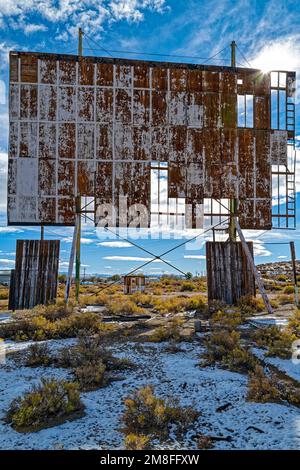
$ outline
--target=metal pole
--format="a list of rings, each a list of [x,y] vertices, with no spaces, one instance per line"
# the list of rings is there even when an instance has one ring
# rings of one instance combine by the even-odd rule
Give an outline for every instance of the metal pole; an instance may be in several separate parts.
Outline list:
[[[230,241],[236,241],[237,237],[236,228],[234,221],[234,216],[236,216],[237,208],[237,200],[235,199],[230,198],[230,216],[229,231],[229,235]],[[235,41],[231,41],[231,67],[236,67],[236,45]]]
[[[294,288],[295,304],[298,308],[299,306],[299,301],[298,288],[297,275],[296,262],[295,245],[293,241],[290,241],[290,247],[292,264],[294,283]]]
[[[75,272],[75,284],[76,288],[75,293],[76,301],[80,300],[79,299],[80,283],[80,250],[81,228],[81,198],[79,195],[76,199],[76,219],[77,229],[76,250]]]

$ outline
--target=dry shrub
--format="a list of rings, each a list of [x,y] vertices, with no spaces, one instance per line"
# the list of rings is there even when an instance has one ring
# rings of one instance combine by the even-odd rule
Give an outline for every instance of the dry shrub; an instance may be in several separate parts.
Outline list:
[[[257,312],[262,312],[265,308],[264,302],[261,298],[257,298],[252,296],[242,296],[239,301],[238,305],[240,310],[242,314],[249,314]]]
[[[281,383],[280,385],[281,391],[281,395],[282,399],[295,406],[300,407],[300,389],[294,385],[285,383],[286,384]]]
[[[25,365],[28,366],[32,367],[45,366],[49,366],[52,362],[53,360],[50,349],[46,342],[42,344],[33,344],[28,347],[25,353]]]
[[[294,294],[294,287],[293,285],[289,285],[285,287],[283,291],[284,294]]]
[[[294,335],[298,338],[300,338],[300,310],[298,309],[294,311],[292,316],[289,318],[288,322],[287,331]]]
[[[80,300],[79,302],[81,306],[91,305],[104,306],[109,300],[109,296],[105,293],[98,293],[100,294],[88,295],[82,295],[80,296]]]
[[[257,365],[252,373],[250,371],[248,382],[248,387],[247,400],[251,401],[263,403],[270,402],[277,402],[281,400],[280,393],[278,390],[274,381],[270,378],[265,375],[263,367]]]
[[[140,434],[136,434],[130,433],[125,438],[125,442],[124,440],[126,450],[146,450],[150,449],[150,438],[144,435]]]
[[[145,308],[149,308],[153,307],[153,298],[151,295],[140,292],[137,292],[131,295],[131,300],[137,304],[137,305]]]
[[[184,292],[185,291],[194,291],[196,290],[196,286],[194,282],[192,281],[183,281],[180,288],[180,291]]]
[[[211,449],[214,447],[213,442],[210,436],[200,435],[198,438],[197,442],[198,446],[198,449],[205,450]]]
[[[185,299],[181,297],[171,296],[173,297],[163,298],[159,298],[154,300],[154,310],[162,315],[170,313],[178,313],[184,311],[186,306],[186,299]]]
[[[110,300],[107,304],[106,307],[106,310],[108,314],[117,315],[140,315],[145,314],[145,310],[137,305],[134,301],[127,299],[122,300],[118,299],[114,300]]]
[[[80,335],[77,344],[73,346],[61,349],[56,361],[59,366],[72,368],[75,378],[79,382],[81,390],[91,390],[100,387],[106,386],[109,382],[107,372],[115,370],[123,370],[135,367],[133,363],[125,358],[123,359],[116,358],[103,347],[102,340],[100,336],[93,337],[88,335],[88,331]]]
[[[206,340],[206,351],[203,357],[204,361],[203,365],[213,365],[218,363],[223,367],[233,371],[246,372],[255,368],[256,361],[252,354],[246,349],[241,346],[240,341],[240,333],[236,331],[225,330],[223,331],[214,331]]]
[[[190,407],[180,407],[177,400],[173,398],[164,399],[156,397],[152,386],[148,385],[137,390],[129,397],[125,399],[125,412],[122,419],[125,426],[125,434],[140,434],[149,435],[155,437],[165,437],[169,435],[169,429],[171,424],[175,424],[180,430],[186,429],[198,418],[199,413]]]
[[[6,422],[10,423],[12,427],[19,431],[24,431],[31,430],[36,431],[42,428],[52,426],[64,421],[76,413],[82,412],[83,408],[80,398],[78,386],[74,383],[52,379],[42,379],[40,385],[35,386],[22,397],[15,399],[11,404],[6,416]]]
[[[85,364],[102,362],[106,361],[109,354],[103,347],[102,340],[100,336],[91,336],[91,331],[82,331],[79,335],[77,343],[73,346],[62,348],[59,352],[57,359],[57,364],[62,367],[69,367],[74,368],[79,367]]]
[[[278,303],[281,305],[293,304],[294,302],[294,296],[289,294],[283,293],[285,294],[278,295],[277,298]]]
[[[79,384],[81,390],[86,391],[92,390],[106,385],[107,381],[105,375],[106,368],[104,364],[100,361],[96,363],[91,362],[85,363],[75,368],[74,373],[76,380]]]
[[[37,341],[41,341],[49,339],[69,338],[78,336],[79,332],[83,330],[89,330],[96,334],[96,333],[109,331],[114,328],[112,325],[107,325],[101,322],[99,317],[97,314],[86,312],[88,313],[77,313],[55,320],[49,320],[43,315],[30,317],[17,321],[5,323],[0,326],[0,337],[12,339],[19,341],[25,341],[31,339]]]
[[[0,300],[8,300],[9,292],[8,288],[0,288]]]
[[[42,316],[48,320],[53,321],[64,318],[77,311],[75,305],[71,300],[67,305],[64,300],[57,300],[57,303],[52,303],[48,305],[38,305],[34,307],[34,308],[30,310],[17,312],[15,316],[17,318],[24,318],[24,316],[33,317],[35,316],[38,317]]]
[[[271,356],[278,357],[285,359],[289,359],[291,356],[291,349],[293,341],[296,339],[296,336],[292,334],[287,330],[281,330],[277,326],[273,325],[271,326],[256,330],[253,335],[253,339],[258,347],[268,348],[267,356]]]
[[[79,337],[78,342],[76,345],[70,348],[65,348],[60,354],[58,358],[58,364],[65,367],[69,367],[73,368],[73,373],[76,380],[80,384],[80,389],[86,391],[107,385],[106,366],[104,362],[109,354],[105,351],[101,343],[101,339],[99,336],[93,337],[89,336],[85,333],[82,333]]]
[[[235,329],[242,324],[242,318],[241,313],[237,311],[227,312],[220,310],[213,314],[210,320],[210,325],[213,330],[220,329],[226,329],[233,330]]]
[[[154,342],[173,341],[179,341],[183,340],[181,333],[181,328],[185,320],[178,318],[174,318],[168,321],[166,325],[158,327],[153,331],[151,335],[148,336],[148,341]]]
[[[209,309],[209,313],[211,314],[215,313],[219,311],[223,311],[227,306],[226,305],[223,301],[219,300],[210,300],[208,305]]]
[[[276,276],[276,280],[282,282],[288,282],[289,279],[288,276],[284,275],[285,274],[281,274]]]
[[[163,293],[163,289],[160,287],[153,287],[152,291],[153,295],[161,296]]]
[[[187,298],[185,302],[185,306],[186,310],[196,310],[197,313],[202,313],[207,314],[208,312],[208,307],[206,299],[204,296],[199,294],[191,297]]]

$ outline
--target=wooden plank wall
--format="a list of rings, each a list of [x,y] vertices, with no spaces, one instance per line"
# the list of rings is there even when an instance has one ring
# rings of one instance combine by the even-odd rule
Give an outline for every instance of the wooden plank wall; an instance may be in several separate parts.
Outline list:
[[[206,249],[207,274],[208,294],[208,300],[220,300],[230,305],[237,303],[241,296],[250,295],[255,296],[255,280],[248,261],[243,251],[241,242],[206,242]],[[252,255],[253,257],[253,242],[247,242]]]
[[[16,265],[13,277],[13,281],[10,287],[9,308],[13,310],[20,309],[32,308],[36,305],[40,304],[44,305],[56,299],[57,286],[60,240],[17,240],[16,253]]]

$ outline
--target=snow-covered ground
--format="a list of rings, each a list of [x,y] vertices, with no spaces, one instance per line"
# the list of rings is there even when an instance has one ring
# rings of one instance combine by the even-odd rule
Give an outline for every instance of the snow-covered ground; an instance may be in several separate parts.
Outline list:
[[[265,354],[268,351],[264,349],[253,348],[253,353],[261,359],[263,359],[266,364],[272,365],[283,372],[290,377],[300,382],[300,363],[296,364],[290,359],[283,359],[276,357],[266,357]]]
[[[200,368],[198,364],[202,346],[197,342],[180,344],[181,351],[174,353],[167,350],[167,344],[133,343],[120,343],[112,348],[113,354],[132,360],[137,365],[136,369],[122,372],[122,377],[105,388],[82,394],[82,398],[86,408],[86,414],[82,418],[34,433],[22,434],[15,431],[2,421],[12,399],[22,394],[42,377],[70,377],[68,370],[53,368],[37,368],[19,367],[9,358],[6,364],[0,367],[0,449],[118,449],[123,447],[123,435],[120,431],[121,425],[120,419],[123,412],[123,400],[132,390],[146,384],[153,384],[156,393],[162,396],[172,395],[178,397],[181,405],[191,405],[200,411],[201,415],[183,442],[173,441],[160,445],[160,447],[196,449],[195,435],[201,433],[212,436],[229,437],[230,441],[215,441],[215,449],[300,449],[300,410],[292,406],[275,404],[259,404],[246,402],[247,386],[247,376],[222,370],[217,368]],[[57,348],[67,342],[51,341],[52,348]]]

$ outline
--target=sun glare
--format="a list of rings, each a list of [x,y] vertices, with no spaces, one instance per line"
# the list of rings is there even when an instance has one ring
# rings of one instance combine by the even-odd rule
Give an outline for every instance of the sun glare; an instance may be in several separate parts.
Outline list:
[[[258,56],[251,61],[251,63],[254,67],[259,69],[266,73],[273,70],[286,70],[291,71],[296,70],[297,66],[297,51],[295,51],[295,45],[291,41],[287,40],[286,42],[282,43],[275,43],[271,45],[265,46],[258,55]]]

